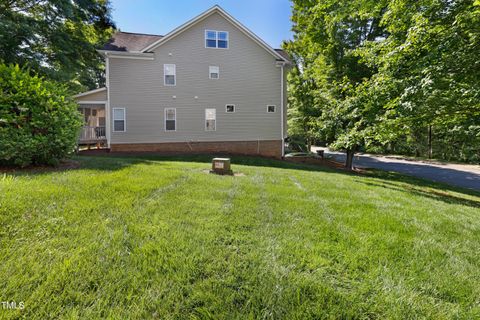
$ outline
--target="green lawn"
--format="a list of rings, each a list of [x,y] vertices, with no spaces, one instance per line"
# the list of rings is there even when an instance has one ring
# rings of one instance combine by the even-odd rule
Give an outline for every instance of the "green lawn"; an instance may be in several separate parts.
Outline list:
[[[0,307],[0,318],[143,319],[153,318],[290,319],[480,319],[480,196],[476,194],[394,174],[376,173],[362,176],[275,161],[246,158],[235,159],[233,169],[245,175],[240,177],[218,176],[205,173],[209,166],[205,158],[147,158],[79,157],[81,169],[62,172],[25,173],[0,175],[0,301],[24,302],[24,310],[10,310]]]

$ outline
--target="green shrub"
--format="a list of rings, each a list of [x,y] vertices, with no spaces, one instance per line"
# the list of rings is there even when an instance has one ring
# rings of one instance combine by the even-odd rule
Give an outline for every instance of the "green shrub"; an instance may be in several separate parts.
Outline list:
[[[300,135],[290,135],[286,140],[287,144],[288,142],[288,147],[286,151],[291,152],[306,152],[307,150],[307,145],[305,137],[304,137]]]
[[[43,164],[54,165],[74,150],[76,144],[81,123],[81,118],[75,102],[70,98],[67,90],[63,85],[34,76],[30,75],[29,71],[22,69],[17,66],[0,64],[0,165],[26,166],[32,164]]]

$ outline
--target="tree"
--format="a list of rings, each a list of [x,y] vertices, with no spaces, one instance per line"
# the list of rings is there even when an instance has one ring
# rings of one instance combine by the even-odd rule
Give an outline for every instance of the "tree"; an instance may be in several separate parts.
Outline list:
[[[306,62],[302,60],[302,55],[295,52],[294,42],[287,42],[283,45],[287,47],[294,65],[288,75],[288,123],[289,139],[296,141],[301,141],[305,143],[308,152],[310,152],[312,143],[318,136],[317,119],[320,115],[320,110],[315,102],[315,97],[314,93],[317,88],[314,79],[301,71]]]
[[[74,150],[82,120],[77,110],[77,104],[70,98],[66,87],[52,81],[45,80],[37,76],[31,76],[31,71],[22,69],[18,66],[0,64],[0,165],[7,165],[26,166],[32,164],[55,164]]]
[[[383,125],[388,126],[392,121],[394,129],[400,122],[403,126],[403,137],[421,132],[426,136],[427,154],[441,157],[475,161],[479,161],[480,123],[480,1],[466,0],[448,1],[426,0],[419,1],[403,0],[390,2],[382,21],[390,35],[383,41],[373,46],[374,50],[368,51],[363,49],[359,51],[368,63],[378,66],[378,75],[396,82],[396,93],[389,102],[396,117],[384,120]],[[438,147],[432,146],[435,137],[438,141]]]
[[[347,150],[346,166],[351,168],[354,151],[360,149],[401,145],[403,152],[431,150],[432,154],[445,158],[452,157],[476,161],[480,160],[479,148],[480,132],[480,0],[381,0],[377,1],[365,0],[340,1],[328,0],[293,0],[294,46],[307,62],[302,71],[313,78],[317,87],[314,93],[316,102],[321,109],[318,125],[320,135],[334,147]],[[434,139],[439,139],[439,147],[435,147]]]
[[[314,79],[317,88],[314,93],[317,106],[321,111],[318,120],[319,133],[323,141],[330,142],[333,147],[346,150],[347,154],[346,167],[351,169],[354,152],[363,144],[364,134],[377,118],[375,115],[379,108],[378,104],[362,105],[365,87],[362,83],[372,77],[376,70],[361,61],[355,50],[368,41],[374,41],[386,37],[385,29],[380,25],[381,18],[386,6],[386,1],[328,1],[294,0],[293,13],[292,19],[294,23],[294,45],[285,47],[292,53],[292,48],[301,48],[298,52],[306,63],[303,72]]]
[[[91,88],[102,85],[103,81],[103,61],[95,49],[97,45],[106,42],[112,32],[114,25],[110,17],[110,6],[108,0],[2,0],[0,4],[0,59],[7,63],[14,63],[24,66],[28,65],[31,70],[51,79],[67,83],[76,90],[81,89],[81,85]]]

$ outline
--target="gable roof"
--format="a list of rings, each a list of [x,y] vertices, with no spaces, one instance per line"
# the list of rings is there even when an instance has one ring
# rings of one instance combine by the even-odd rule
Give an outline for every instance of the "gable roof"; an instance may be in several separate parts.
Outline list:
[[[86,96],[97,93],[102,92],[107,90],[107,88],[106,87],[102,87],[97,89],[96,89],[81,93],[78,94],[73,96],[74,98],[78,98]]]
[[[277,53],[281,55],[284,59],[290,62],[290,57],[288,53],[282,49],[274,49]]]
[[[108,43],[103,46],[101,50],[106,51],[134,52],[141,52],[142,49],[151,44],[164,37],[160,35],[147,34],[124,32],[119,32],[121,31],[115,33]]]
[[[236,27],[246,35],[270,53],[280,61],[289,62],[285,57],[271,47],[264,41],[243,25],[219,6],[217,4],[211,8],[203,13],[175,29],[163,37],[150,44],[145,46],[140,52],[150,52],[173,38],[196,24],[206,18],[215,13],[219,14]]]
[[[119,32],[121,31],[115,33],[109,41],[99,50],[101,51],[128,52],[132,53],[136,52],[140,53],[140,50],[144,48],[145,46],[153,44],[156,41],[164,37],[165,36],[159,35],[148,34],[125,32]],[[282,49],[273,49],[284,58],[289,61],[290,59],[289,55]]]

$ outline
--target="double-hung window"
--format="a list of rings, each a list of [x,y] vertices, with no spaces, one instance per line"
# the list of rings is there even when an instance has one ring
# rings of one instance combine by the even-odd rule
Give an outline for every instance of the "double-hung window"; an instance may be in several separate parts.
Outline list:
[[[176,65],[174,64],[164,64],[164,85],[167,86],[175,86],[176,84]]]
[[[174,108],[165,108],[165,131],[176,131],[176,109]]]
[[[116,132],[125,132],[126,130],[126,115],[125,108],[113,108],[113,131]]]
[[[216,131],[216,109],[212,108],[208,109],[205,109],[205,130],[208,131]]]
[[[217,66],[210,66],[209,69],[209,78],[212,79],[219,79],[219,67]]]
[[[229,47],[229,33],[225,31],[207,30],[205,32],[205,44],[206,48],[211,48],[228,49]]]

